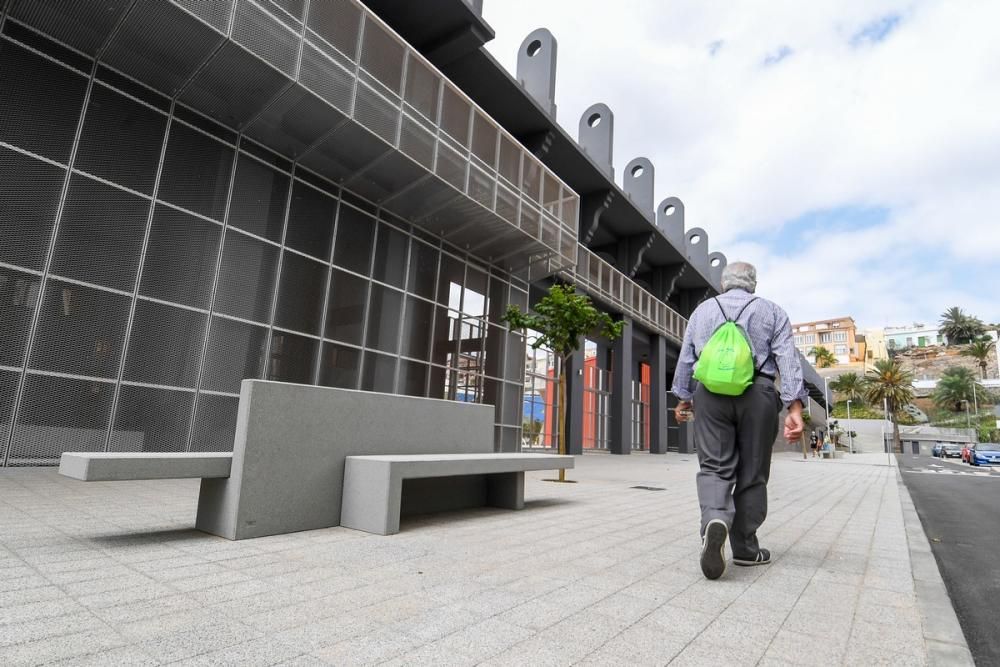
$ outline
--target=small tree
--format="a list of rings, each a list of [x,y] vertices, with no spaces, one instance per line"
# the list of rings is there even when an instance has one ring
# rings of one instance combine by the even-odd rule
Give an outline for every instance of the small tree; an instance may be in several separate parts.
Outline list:
[[[964,402],[972,403],[975,395],[974,390],[976,380],[972,371],[965,367],[955,366],[945,370],[938,381],[933,396],[934,403],[939,407],[948,408],[955,412],[961,411]]]
[[[837,359],[833,353],[827,348],[819,346],[815,346],[809,351],[809,355],[814,357],[816,368],[826,368],[834,365],[837,363]]]
[[[897,452],[901,450],[898,422],[898,412],[913,400],[913,378],[912,374],[904,370],[898,360],[894,359],[877,360],[873,368],[869,370],[866,379],[867,388],[865,394],[865,400],[873,406],[885,404],[892,423],[894,446]]]
[[[596,309],[588,296],[576,293],[573,286],[556,284],[551,287],[548,294],[538,302],[530,313],[524,313],[515,305],[509,305],[502,319],[511,327],[517,329],[532,329],[540,335],[531,345],[536,349],[544,347],[552,351],[560,360],[560,368],[558,388],[558,432],[559,454],[566,454],[565,402],[566,392],[565,367],[571,355],[579,349],[582,337],[595,330],[610,340],[620,337],[624,326],[624,322],[616,322],[607,314]],[[565,481],[565,470],[560,470],[559,481]]]
[[[982,337],[969,345],[966,349],[961,351],[962,355],[971,357],[975,359],[980,367],[981,373],[981,379],[986,379],[986,372],[989,354],[995,347],[995,342],[987,337]]]
[[[830,382],[830,388],[844,396],[846,400],[850,400],[856,402],[861,400],[864,392],[864,378],[853,372],[847,372],[837,377],[834,381]]]

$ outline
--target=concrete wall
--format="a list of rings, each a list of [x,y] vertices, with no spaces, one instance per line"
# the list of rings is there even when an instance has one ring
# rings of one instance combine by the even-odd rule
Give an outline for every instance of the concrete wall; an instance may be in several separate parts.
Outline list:
[[[242,384],[231,478],[203,480],[197,522],[198,529],[232,539],[242,539],[339,525],[345,460],[349,454],[493,453],[493,406],[257,380],[244,380]]]

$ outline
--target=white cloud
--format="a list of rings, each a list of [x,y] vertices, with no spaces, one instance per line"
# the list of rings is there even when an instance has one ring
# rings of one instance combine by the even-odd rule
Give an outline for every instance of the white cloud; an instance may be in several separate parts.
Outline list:
[[[615,162],[618,172],[635,155],[650,157],[656,168],[657,200],[673,194],[685,200],[688,226],[705,227],[715,250],[760,264],[762,290],[802,320],[850,314],[867,326],[933,320],[948,306],[960,305],[987,320],[1000,321],[1000,234],[997,230],[1000,193],[1000,41],[992,35],[1000,17],[1000,3],[984,0],[776,0],[770,3],[688,0],[635,0],[615,4],[594,0],[486,0],[485,16],[498,33],[489,49],[512,72],[521,39],[536,27],[547,26],[559,42],[557,97],[560,122],[575,136],[579,116],[592,102],[605,101],[616,114]],[[885,223],[855,231],[831,229],[795,248],[772,232],[807,212],[848,206],[883,207],[892,211]],[[900,19],[884,41],[851,41],[864,27],[891,15]],[[778,63],[763,65],[784,47],[792,52]]]

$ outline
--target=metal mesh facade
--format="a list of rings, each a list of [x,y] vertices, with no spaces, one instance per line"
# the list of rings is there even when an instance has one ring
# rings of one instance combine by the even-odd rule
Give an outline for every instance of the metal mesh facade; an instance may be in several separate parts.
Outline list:
[[[261,146],[235,109],[229,128],[210,120],[212,85],[186,89],[178,69],[198,51],[175,43],[176,57],[160,59],[154,49],[169,46],[137,31],[146,15],[182,10],[199,27],[182,39],[215,34],[274,61],[292,47],[265,39],[275,16],[281,15],[281,29],[303,32],[309,2],[254,3],[241,0],[235,3],[137,3],[105,3],[104,23],[91,21],[83,3],[14,2],[0,25],[0,458],[2,465],[52,465],[63,451],[215,451],[232,449],[240,380],[263,378],[495,404],[498,448],[516,449],[521,420],[523,341],[497,324],[507,303],[527,304],[527,286],[503,269],[466,252],[292,160]],[[411,53],[387,33],[367,42],[359,38],[352,56],[369,65],[375,97],[404,96]],[[323,38],[325,50],[347,48],[362,29],[363,14],[349,3],[319,3],[325,12],[341,11],[340,23]],[[465,145],[456,140],[454,150],[480,173],[489,172],[483,161],[498,158],[478,136],[470,111]],[[413,113],[425,129],[440,102],[411,92]],[[468,205],[481,207],[497,183],[481,182]],[[298,54],[288,59],[282,77],[297,73]],[[43,26],[63,43],[52,40],[30,26]],[[433,133],[434,155],[441,142],[438,129]],[[88,58],[102,54],[109,68]],[[358,30],[343,27],[355,15]],[[380,102],[369,110],[375,125]]]

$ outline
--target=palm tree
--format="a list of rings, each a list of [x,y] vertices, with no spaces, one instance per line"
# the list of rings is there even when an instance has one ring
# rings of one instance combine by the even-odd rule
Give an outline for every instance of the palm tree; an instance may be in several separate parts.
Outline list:
[[[847,400],[858,401],[862,398],[865,388],[865,379],[854,372],[847,372],[837,377],[834,381],[830,382],[830,386],[834,391],[843,395]]]
[[[972,402],[974,398],[974,387],[976,380],[972,371],[964,367],[950,367],[943,372],[937,383],[933,396],[934,403],[940,407],[948,407],[956,412],[961,411],[963,402]]]
[[[969,347],[961,352],[962,355],[975,358],[979,365],[981,370],[981,379],[986,379],[987,360],[991,351],[995,348],[995,342],[986,337],[982,337],[969,345]]]
[[[948,344],[970,342],[981,336],[985,333],[985,326],[979,319],[967,314],[959,307],[952,307],[941,314],[940,330],[948,338]]]
[[[814,346],[809,352],[809,355],[814,357],[816,367],[821,368],[826,368],[834,365],[838,362],[835,356],[828,348],[818,346]]]
[[[892,422],[894,447],[897,451],[901,451],[898,422],[898,411],[904,406],[910,403],[913,398],[913,377],[911,373],[903,369],[899,361],[893,359],[877,360],[873,368],[869,370],[866,376],[866,383],[865,400],[874,405],[886,404],[888,415]]]

